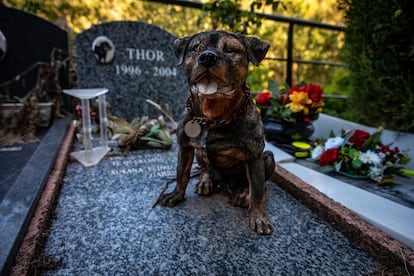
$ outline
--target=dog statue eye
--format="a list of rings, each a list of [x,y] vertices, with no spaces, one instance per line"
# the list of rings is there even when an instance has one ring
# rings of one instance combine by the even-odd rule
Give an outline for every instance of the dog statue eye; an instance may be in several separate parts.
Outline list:
[[[190,52],[196,52],[198,49],[200,45],[201,44],[196,44],[194,45],[189,48]]]
[[[226,49],[225,47],[223,51],[226,53],[231,53],[236,52],[235,49],[228,47],[226,47]]]

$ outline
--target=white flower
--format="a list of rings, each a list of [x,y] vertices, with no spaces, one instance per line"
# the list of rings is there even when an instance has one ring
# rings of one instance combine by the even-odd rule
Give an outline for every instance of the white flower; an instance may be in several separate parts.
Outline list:
[[[382,152],[378,152],[380,153],[377,153],[381,159],[385,159],[386,155],[386,154]]]
[[[373,152],[370,150],[366,151],[368,152],[362,152],[359,157],[359,161],[360,159],[362,163],[366,164],[370,164],[377,165],[381,164],[381,160],[382,161],[380,157],[377,153]]]
[[[314,160],[318,160],[321,155],[323,152],[324,151],[323,146],[319,145],[317,146],[312,150],[311,157]]]
[[[325,143],[325,150],[331,149],[333,148],[337,148],[341,146],[344,142],[344,139],[340,137],[335,137],[333,138],[328,138]]]

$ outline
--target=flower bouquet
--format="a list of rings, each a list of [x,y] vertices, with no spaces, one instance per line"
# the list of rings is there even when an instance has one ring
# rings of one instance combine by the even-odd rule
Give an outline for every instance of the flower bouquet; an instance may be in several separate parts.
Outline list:
[[[309,123],[318,118],[324,104],[323,99],[323,90],[319,85],[311,83],[307,84],[303,82],[298,85],[290,87],[280,85],[270,80],[269,85],[269,90],[266,90],[259,93],[256,99],[256,104],[262,116],[266,118],[270,118],[291,123]]]
[[[375,133],[371,134],[365,131],[359,129],[347,132],[342,130],[340,136],[337,136],[331,131],[330,137],[325,141],[320,143],[315,146],[312,152],[312,159],[318,162],[324,171],[335,171],[344,175],[355,178],[369,178],[375,181],[379,184],[383,184],[387,182],[393,182],[393,175],[405,176],[402,170],[402,166],[407,164],[410,160],[408,153],[408,149],[400,151],[398,147],[391,148],[391,145],[384,145],[381,141],[381,136],[382,128],[379,128]]]
[[[272,81],[269,81],[269,90],[264,91],[259,94],[256,99],[256,104],[263,121],[266,138],[280,144],[290,143],[293,141],[303,141],[308,139],[314,132],[312,121],[317,119],[324,105],[322,96],[324,92],[319,85],[302,83],[293,87],[282,86]]]

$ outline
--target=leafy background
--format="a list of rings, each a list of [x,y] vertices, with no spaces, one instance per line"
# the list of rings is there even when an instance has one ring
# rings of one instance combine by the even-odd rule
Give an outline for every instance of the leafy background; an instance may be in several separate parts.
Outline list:
[[[34,13],[58,25],[69,32],[72,44],[75,35],[95,24],[116,20],[138,20],[157,25],[178,36],[188,35],[213,28],[241,31],[269,41],[272,45],[267,56],[273,58],[287,57],[286,49],[288,24],[262,19],[248,12],[238,12],[238,8],[247,11],[283,15],[348,27],[345,32],[332,31],[301,26],[294,26],[294,58],[306,60],[317,60],[338,63],[346,63],[348,67],[336,67],[321,65],[294,64],[293,73],[293,84],[303,81],[317,83],[323,86],[326,95],[346,95],[348,99],[327,98],[324,113],[373,126],[381,125],[387,128],[401,131],[414,132],[414,94],[413,89],[414,31],[413,15],[414,0],[381,0],[377,1],[363,0],[303,0],[287,1],[263,0],[257,1],[223,0],[205,1],[204,10],[189,8],[153,1],[115,0],[1,0],[2,4]],[[248,82],[254,92],[266,89],[269,79],[283,84],[286,75],[285,62],[265,59],[259,67],[252,67]]]

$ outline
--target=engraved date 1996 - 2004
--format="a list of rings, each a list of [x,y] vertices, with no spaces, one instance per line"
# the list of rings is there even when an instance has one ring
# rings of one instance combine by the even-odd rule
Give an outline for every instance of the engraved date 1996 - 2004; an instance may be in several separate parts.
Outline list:
[[[128,75],[133,76],[148,75],[152,77],[176,77],[177,75],[177,70],[176,68],[166,67],[160,67],[154,66],[150,69],[143,69],[139,66],[133,65],[120,64],[122,65],[115,65],[115,70],[117,75]]]

